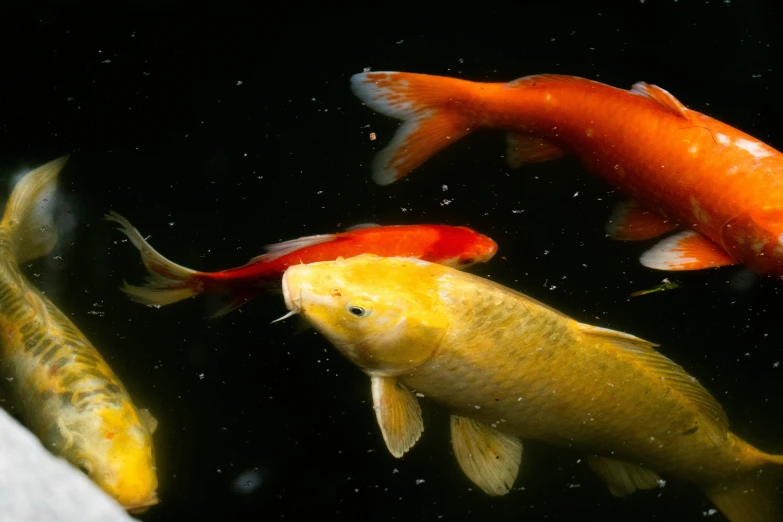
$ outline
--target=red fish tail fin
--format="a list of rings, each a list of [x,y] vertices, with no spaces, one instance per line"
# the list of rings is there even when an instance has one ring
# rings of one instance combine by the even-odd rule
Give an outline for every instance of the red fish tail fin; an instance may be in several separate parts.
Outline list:
[[[710,499],[731,522],[779,522],[783,520],[783,499],[781,495],[781,485],[783,481],[783,455],[769,455],[756,450],[752,449],[761,459],[763,463],[760,467],[741,475],[722,482],[705,490]]]
[[[388,185],[401,178],[423,163],[434,154],[468,134],[473,128],[470,117],[461,107],[467,107],[476,95],[474,84],[463,80],[429,75],[395,72],[367,72],[351,76],[351,86],[355,95],[370,108],[385,115],[406,121],[395,134],[390,144],[378,153],[373,163],[373,178],[379,185]]]
[[[179,265],[167,259],[152,248],[149,244],[127,219],[113,211],[105,216],[106,220],[115,222],[121,226],[118,230],[124,233],[141,254],[142,260],[149,273],[146,284],[142,287],[134,286],[124,283],[122,290],[134,301],[145,304],[163,306],[200,294],[203,290],[203,283],[200,278],[201,273]]]

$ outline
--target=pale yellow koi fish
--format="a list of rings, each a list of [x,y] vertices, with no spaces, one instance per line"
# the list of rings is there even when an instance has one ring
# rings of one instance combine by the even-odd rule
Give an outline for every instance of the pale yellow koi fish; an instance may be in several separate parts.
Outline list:
[[[91,343],[61,311],[29,282],[19,269],[20,264],[48,254],[57,243],[57,231],[52,212],[58,174],[68,159],[62,157],[29,172],[16,185],[8,201],[0,226],[0,375],[13,404],[24,422],[50,451],[64,458],[86,474],[99,486],[129,511],[138,513],[157,503],[156,489],[158,485],[151,433],[157,423],[147,411],[136,409],[123,385]]]

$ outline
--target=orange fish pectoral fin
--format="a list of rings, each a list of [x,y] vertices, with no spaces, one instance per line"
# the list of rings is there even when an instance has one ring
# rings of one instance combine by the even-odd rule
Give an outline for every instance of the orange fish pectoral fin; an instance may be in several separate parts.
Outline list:
[[[451,414],[450,422],[453,451],[460,467],[470,480],[487,494],[495,496],[504,495],[510,491],[517,477],[522,458],[523,446],[519,439],[490,427],[479,421]]]
[[[606,482],[612,494],[617,497],[622,497],[631,494],[640,489],[652,489],[660,486],[660,478],[657,473],[642,466],[609,458],[591,455],[586,457],[586,461],[590,468]]]
[[[694,270],[739,264],[720,247],[704,236],[692,230],[687,230],[669,237],[660,242],[641,256],[640,261],[645,267],[661,270],[674,271]]]
[[[419,439],[423,431],[423,421],[421,415],[421,410],[416,397],[395,378],[372,376],[371,381],[373,404],[377,421],[381,430],[383,438],[391,454],[397,458],[402,457]]]
[[[675,115],[685,119],[690,120],[690,116],[686,107],[669,92],[657,86],[643,82],[638,82],[632,86],[629,92],[647,98],[655,102],[666,110]]]
[[[368,72],[354,75],[351,79],[351,86],[355,95],[370,108],[383,114],[406,121],[395,134],[390,144],[377,154],[373,162],[373,178],[379,185],[388,185],[401,178],[420,165],[437,152],[471,132],[470,120],[456,109],[454,105],[469,104],[471,97],[467,81],[428,75],[396,72]]]
[[[566,152],[546,140],[533,136],[519,133],[509,132],[507,135],[507,148],[506,157],[509,167],[516,168],[528,163],[541,162],[556,159],[564,156]]]
[[[671,231],[677,228],[677,224],[664,218],[657,214],[642,207],[635,200],[623,200],[615,206],[605,227],[605,231],[611,239],[633,241],[650,239]]]

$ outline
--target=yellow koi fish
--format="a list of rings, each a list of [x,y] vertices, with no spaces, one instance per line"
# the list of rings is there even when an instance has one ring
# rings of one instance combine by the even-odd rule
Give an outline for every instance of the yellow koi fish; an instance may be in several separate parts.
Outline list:
[[[521,439],[532,439],[583,451],[591,468],[606,482],[616,497],[659,486],[659,472],[696,483],[732,522],[781,522],[783,518],[779,481],[783,472],[783,457],[763,453],[731,432],[724,410],[704,388],[676,364],[656,351],[654,344],[629,334],[582,324],[533,299],[480,277],[421,260],[364,256],[289,267],[282,278],[286,308],[301,315],[371,378],[373,405],[387,448],[398,458],[413,446],[423,431],[421,412],[414,391],[450,408],[452,448],[462,470],[481,489],[492,496],[508,493],[516,478],[523,453]]]
[[[157,423],[146,410],[138,410],[120,381],[90,342],[64,314],[26,279],[19,269],[20,264],[50,253],[57,241],[57,229],[53,221],[52,204],[58,174],[68,159],[63,156],[30,172],[18,182],[9,198],[0,226],[0,378],[23,420],[49,450],[61,456],[82,471],[126,509],[138,513],[158,502],[156,469],[151,434]]]

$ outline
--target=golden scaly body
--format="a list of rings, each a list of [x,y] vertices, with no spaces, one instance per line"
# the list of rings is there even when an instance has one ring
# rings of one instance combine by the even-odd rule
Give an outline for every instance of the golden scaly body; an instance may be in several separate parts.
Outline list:
[[[452,325],[432,358],[412,372],[399,376],[403,384],[467,417],[475,418],[519,437],[539,440],[635,462],[642,462],[659,472],[682,476],[697,482],[706,481],[761,464],[759,459],[747,460],[756,451],[729,433],[721,409],[715,416],[707,414],[687,396],[671,385],[672,380],[642,364],[634,355],[599,337],[585,335],[575,321],[524,295],[468,274],[449,273],[439,278],[439,291]]]
[[[23,420],[43,438],[64,419],[77,423],[80,415],[92,415],[95,411],[108,407],[120,409],[131,401],[124,387],[97,351],[73,323],[42,294],[30,285],[14,264],[9,263],[7,243],[0,232],[0,363],[0,370],[17,404],[24,404],[20,411]]]

